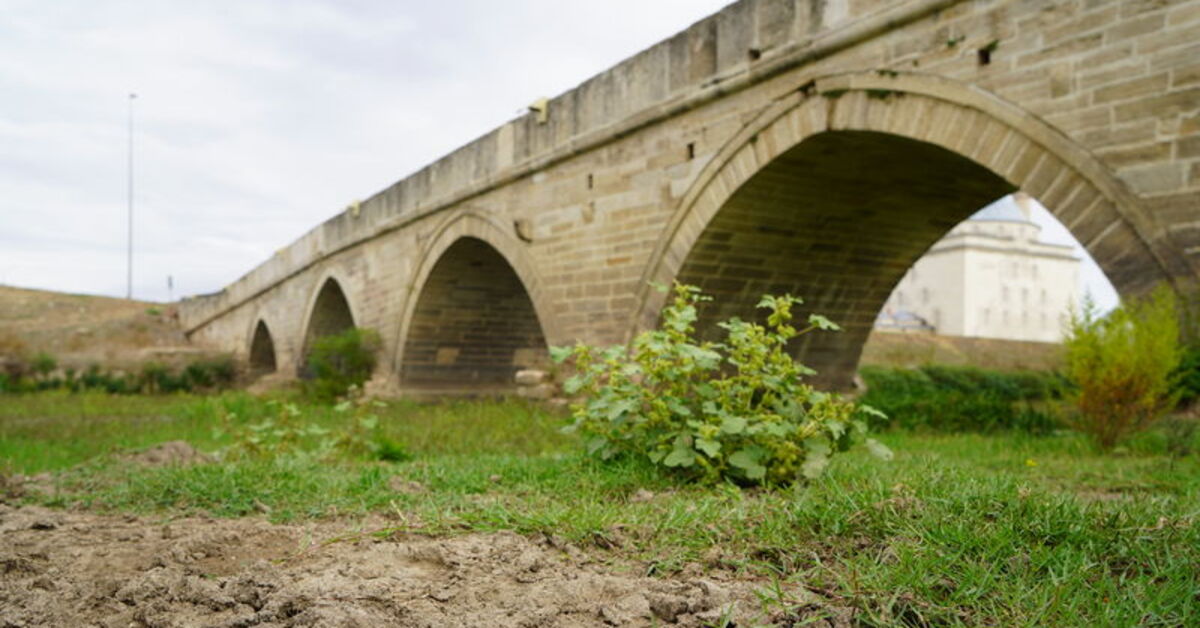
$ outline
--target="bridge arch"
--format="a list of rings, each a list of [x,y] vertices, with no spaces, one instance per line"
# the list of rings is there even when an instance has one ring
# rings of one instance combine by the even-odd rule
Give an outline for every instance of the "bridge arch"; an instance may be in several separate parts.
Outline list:
[[[806,299],[806,306],[843,324],[843,333],[809,336],[796,348],[803,359],[821,371],[821,384],[840,386],[848,383],[877,313],[906,269],[945,232],[979,208],[1018,188],[1039,199],[1086,247],[1122,294],[1139,294],[1158,281],[1186,275],[1187,264],[1162,243],[1164,232],[1140,209],[1126,187],[1086,151],[1043,121],[982,90],[941,77],[885,73],[839,75],[819,79],[774,102],[717,153],[682,199],[646,269],[630,334],[654,324],[666,296],[647,288],[650,283],[695,282],[719,297],[701,320],[701,327],[734,314],[751,315],[762,292],[790,292]]]
[[[261,375],[275,372],[277,368],[277,354],[274,339],[265,320],[260,317],[256,321],[251,331],[248,346],[248,365],[251,375]]]
[[[467,388],[475,390],[502,389],[511,386],[515,370],[545,363],[547,338],[552,336],[548,302],[531,259],[520,241],[491,219],[474,213],[464,213],[446,221],[436,229],[406,287],[404,308],[397,337],[393,367],[404,391]]]
[[[326,272],[318,281],[307,306],[303,329],[302,349],[298,356],[297,373],[306,377],[308,357],[314,341],[322,337],[339,333],[356,326],[357,318],[345,289],[346,282],[335,272]]]

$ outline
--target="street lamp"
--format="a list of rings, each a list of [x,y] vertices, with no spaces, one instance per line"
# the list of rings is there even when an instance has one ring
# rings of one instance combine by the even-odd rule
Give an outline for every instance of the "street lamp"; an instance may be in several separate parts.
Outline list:
[[[133,107],[134,101],[137,97],[136,93],[129,93],[128,98],[128,178],[127,182],[128,210],[127,268],[127,299],[132,299],[132,288],[133,240],[134,179],[133,126]]]

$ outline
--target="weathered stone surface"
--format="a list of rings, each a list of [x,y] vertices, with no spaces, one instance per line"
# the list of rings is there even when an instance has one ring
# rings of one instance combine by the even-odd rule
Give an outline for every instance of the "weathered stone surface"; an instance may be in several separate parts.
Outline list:
[[[1166,278],[1182,289],[1200,284],[1200,150],[1200,98],[1194,50],[1200,38],[1200,0],[1148,4],[1133,11],[1111,3],[1064,0],[1041,2],[744,0],[549,101],[545,122],[530,114],[511,122],[327,221],[218,294],[188,299],[180,315],[194,342],[233,351],[260,369],[296,374],[310,339],[347,322],[379,331],[384,347],[377,377],[399,392],[420,387],[466,392],[513,386],[516,371],[545,364],[547,345],[618,343],[655,321],[662,299],[646,282],[683,279],[703,285],[722,299],[702,320],[733,314],[753,316],[760,293],[792,291],[848,330],[835,337],[814,337],[795,347],[801,358],[834,384],[848,383],[870,323],[895,282],[926,247],[983,203],[1017,187],[1042,200],[1084,241],[1120,291],[1137,293]],[[345,307],[330,309],[329,285],[339,288]]]
[[[529,399],[546,400],[551,398],[555,395],[557,391],[556,387],[552,384],[545,383],[532,386],[524,386],[517,388],[517,395]]]
[[[518,386],[533,386],[541,384],[547,380],[548,374],[546,371],[534,369],[525,369],[516,372],[515,381]]]

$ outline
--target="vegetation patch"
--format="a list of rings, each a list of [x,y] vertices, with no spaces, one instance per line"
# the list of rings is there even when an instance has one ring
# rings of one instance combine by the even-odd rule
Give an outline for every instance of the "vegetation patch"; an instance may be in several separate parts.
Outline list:
[[[377,331],[364,328],[351,328],[342,332],[320,337],[314,341],[308,355],[306,372],[310,377],[303,381],[304,391],[315,399],[325,401],[332,401],[349,393],[352,388],[361,387],[370,377],[375,367],[380,341]]]
[[[582,452],[580,437],[560,433],[564,418],[521,403],[460,402],[426,405],[395,401],[372,407],[380,434],[405,445],[412,459],[396,464],[346,452],[324,459],[309,455],[245,456],[207,464],[149,466],[129,464],[107,452],[171,440],[187,440],[203,451],[218,452],[236,444],[235,432],[212,430],[228,412],[234,425],[258,422],[280,410],[272,401],[237,393],[211,397],[74,395],[52,392],[11,397],[0,409],[0,457],[11,462],[10,473],[28,475],[52,468],[61,472],[10,501],[148,515],[158,522],[191,515],[267,517],[275,521],[342,520],[372,515],[388,521],[368,530],[383,538],[510,531],[589,552],[598,567],[610,563],[656,578],[755,581],[777,618],[839,612],[866,626],[960,624],[1021,625],[1191,625],[1200,621],[1200,571],[1200,459],[1169,456],[1162,424],[1130,438],[1122,456],[1100,454],[1085,437],[1070,432],[1035,438],[1012,431],[992,434],[922,434],[893,429],[878,436],[897,453],[886,465],[860,449],[831,458],[828,473],[799,487],[746,489],[726,484],[680,483],[644,458],[628,456],[604,462]],[[295,404],[301,420],[337,433],[348,427],[354,412],[285,396],[274,401]],[[307,435],[306,449],[324,437]]]
[[[79,392],[95,390],[113,394],[159,394],[189,392],[213,392],[229,388],[236,382],[237,372],[232,359],[228,356],[196,360],[177,368],[157,362],[147,362],[136,372],[105,369],[96,363],[81,371],[71,368],[59,368],[57,360],[47,353],[38,353],[27,362],[11,361],[0,374],[0,394],[14,394],[56,390]]]
[[[866,439],[866,417],[878,412],[812,388],[802,378],[815,372],[795,361],[788,352],[789,341],[818,330],[837,331],[837,325],[818,315],[811,315],[805,328],[794,328],[792,308],[801,301],[793,296],[764,296],[757,307],[768,311],[766,326],[734,318],[718,324],[727,333],[723,343],[700,341],[695,334],[698,304],[708,300],[697,287],[675,284],[673,302],[663,310],[661,328],[640,333],[628,346],[616,346],[603,350],[581,344],[553,351],[557,361],[573,358],[578,372],[564,383],[564,392],[581,398],[573,407],[574,421],[570,428],[584,436],[588,452],[607,460],[620,454],[643,457],[658,466],[709,482],[728,480],[743,484],[787,484],[820,476],[833,456]],[[891,456],[885,447],[872,440],[867,446],[882,457]]]
[[[874,420],[877,427],[950,432],[990,432],[1013,430],[1036,434],[1048,434],[1060,425],[1050,404],[1058,397],[1063,386],[1061,377],[1050,372],[1028,371],[1003,371],[964,366],[927,365],[914,369],[875,367],[863,367],[860,372],[868,388],[860,401],[880,410],[887,418]]]
[[[1149,298],[1129,300],[1102,317],[1090,302],[1071,316],[1064,344],[1066,351],[1065,373],[1071,384],[1065,394],[1074,411],[1067,416],[1072,427],[1092,437],[1098,447],[1107,450],[1134,433],[1143,430],[1174,407],[1180,396],[1176,379],[1182,355],[1179,324],[1180,315],[1173,292],[1161,286]]]

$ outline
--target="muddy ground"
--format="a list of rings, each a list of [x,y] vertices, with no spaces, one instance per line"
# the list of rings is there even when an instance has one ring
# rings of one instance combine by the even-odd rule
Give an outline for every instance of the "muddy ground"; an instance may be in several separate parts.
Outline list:
[[[764,610],[758,595],[767,584],[722,572],[661,578],[643,577],[645,566],[577,548],[554,537],[528,538],[511,533],[472,534],[447,538],[376,532],[397,525],[396,520],[378,519],[276,525],[261,519],[172,519],[119,516],[0,504],[0,626],[215,626],[228,627],[259,626],[697,626],[718,625],[730,615],[740,627],[772,623],[788,625],[832,611],[815,600],[792,611]],[[843,624],[824,620],[812,625]]]

